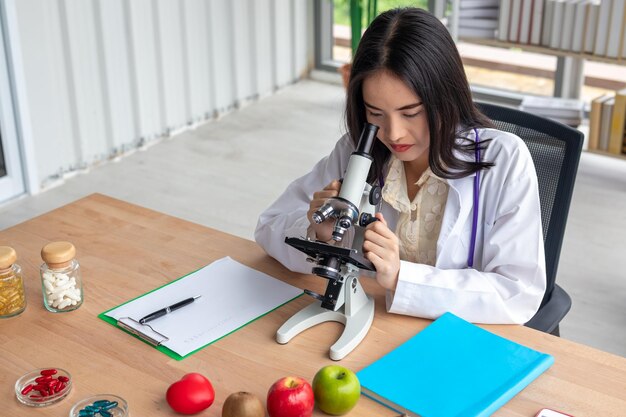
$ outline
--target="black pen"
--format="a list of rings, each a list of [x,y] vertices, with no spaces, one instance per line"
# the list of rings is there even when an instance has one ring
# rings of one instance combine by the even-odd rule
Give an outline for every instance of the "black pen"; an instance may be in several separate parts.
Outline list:
[[[169,306],[149,314],[139,320],[140,325],[145,323],[165,315],[192,303],[197,299],[201,297],[200,295],[194,297],[188,298]]]

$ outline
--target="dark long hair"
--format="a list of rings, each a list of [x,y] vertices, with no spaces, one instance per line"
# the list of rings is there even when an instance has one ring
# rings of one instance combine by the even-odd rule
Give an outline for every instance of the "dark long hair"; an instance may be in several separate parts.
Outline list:
[[[365,31],[354,57],[347,90],[346,121],[348,132],[356,146],[366,119],[362,88],[365,78],[381,70],[386,70],[400,79],[420,98],[425,108],[430,132],[429,165],[434,174],[449,179],[465,177],[481,169],[493,166],[490,162],[475,162],[473,156],[467,160],[459,159],[457,153],[474,155],[475,145],[473,141],[457,141],[457,137],[461,137],[472,129],[480,127],[492,127],[491,122],[474,105],[462,62],[455,44],[444,25],[434,16],[425,10],[417,8],[401,8],[387,11],[378,16]],[[368,180],[371,184],[383,175],[383,168],[391,153],[382,142],[376,141],[372,153],[374,159]],[[481,141],[479,145],[483,150],[488,141]]]

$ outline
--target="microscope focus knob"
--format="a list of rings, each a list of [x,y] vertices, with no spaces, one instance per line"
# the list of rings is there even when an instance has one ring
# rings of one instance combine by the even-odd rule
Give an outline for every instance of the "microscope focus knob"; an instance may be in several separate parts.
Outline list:
[[[371,188],[368,199],[370,204],[374,206],[378,205],[382,197],[381,188],[381,187],[377,185]]]
[[[375,216],[369,213],[366,212],[362,212],[359,218],[359,224],[361,227],[365,227],[371,223],[372,223],[378,220]]]

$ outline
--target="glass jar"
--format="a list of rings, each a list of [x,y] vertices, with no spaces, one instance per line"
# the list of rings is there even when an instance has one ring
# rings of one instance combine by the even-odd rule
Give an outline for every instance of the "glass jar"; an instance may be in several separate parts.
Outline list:
[[[12,247],[4,246],[0,246],[0,318],[6,318],[16,316],[23,312],[26,307],[26,303],[21,267],[15,263],[17,259],[16,251]]]
[[[46,309],[52,312],[65,312],[74,310],[81,306],[83,301],[83,295],[82,282],[79,263],[75,258],[76,250],[73,244],[69,242],[60,241],[58,242],[52,242],[44,246],[41,252],[41,256],[44,261],[40,268],[43,296],[43,302]]]

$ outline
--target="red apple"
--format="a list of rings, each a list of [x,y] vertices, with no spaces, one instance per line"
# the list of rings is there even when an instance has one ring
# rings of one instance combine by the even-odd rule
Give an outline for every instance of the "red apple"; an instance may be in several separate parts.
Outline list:
[[[314,395],[311,385],[303,378],[292,376],[288,376],[278,380],[269,388],[267,399],[267,408],[270,417],[311,417],[314,406]]]
[[[185,414],[193,414],[198,413],[209,407],[213,402],[215,397],[215,393],[211,383],[206,377],[198,373],[190,373],[183,376],[180,380],[173,383],[168,389],[166,393],[166,399],[171,408],[178,413]]]

